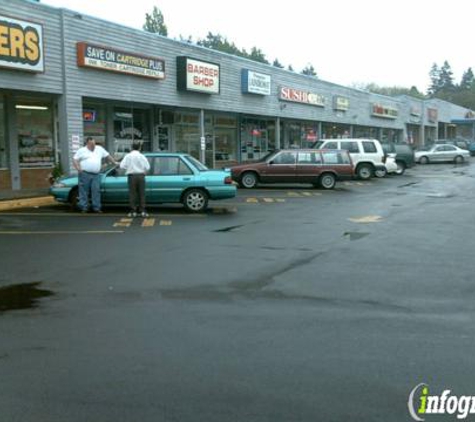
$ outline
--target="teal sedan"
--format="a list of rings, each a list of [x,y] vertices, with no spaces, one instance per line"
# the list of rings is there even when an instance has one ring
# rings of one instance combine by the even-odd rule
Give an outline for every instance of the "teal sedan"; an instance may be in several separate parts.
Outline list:
[[[150,163],[150,170],[146,177],[146,201],[148,206],[166,203],[181,203],[190,212],[196,213],[206,210],[209,200],[217,200],[235,197],[237,190],[232,181],[230,172],[222,170],[210,170],[200,162],[190,155],[181,153],[144,153]],[[104,171],[101,175],[101,196],[103,205],[127,206],[129,202],[128,183],[124,170],[117,167],[113,167]],[[50,194],[59,202],[71,204],[76,209],[78,200],[78,176],[69,176],[58,180],[50,189]]]

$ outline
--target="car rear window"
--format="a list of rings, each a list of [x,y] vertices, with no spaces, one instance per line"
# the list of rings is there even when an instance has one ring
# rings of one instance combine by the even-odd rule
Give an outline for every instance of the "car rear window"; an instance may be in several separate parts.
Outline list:
[[[344,154],[340,151],[323,151],[322,154],[323,158],[323,162],[326,164],[333,164],[331,165],[340,164],[349,164],[349,159],[346,153]]]
[[[376,144],[375,146],[374,142],[368,141],[364,141],[362,142],[363,146],[363,149],[365,153],[376,153],[377,151]]]
[[[341,149],[349,151],[351,153],[359,153],[359,150],[358,143],[353,141],[342,141],[341,144]]]
[[[298,155],[298,164],[321,164],[322,160],[320,154],[317,152],[299,152]]]

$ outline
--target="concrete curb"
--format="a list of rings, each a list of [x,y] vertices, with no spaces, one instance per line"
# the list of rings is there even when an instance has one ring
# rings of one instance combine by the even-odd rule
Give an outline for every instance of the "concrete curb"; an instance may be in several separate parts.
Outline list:
[[[0,211],[6,211],[14,209],[35,207],[51,205],[58,204],[52,196],[46,196],[42,197],[27,198],[8,200],[0,201]]]

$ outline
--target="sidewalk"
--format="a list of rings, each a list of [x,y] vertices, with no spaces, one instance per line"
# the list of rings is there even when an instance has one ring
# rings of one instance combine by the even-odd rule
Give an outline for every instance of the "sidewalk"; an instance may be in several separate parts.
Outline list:
[[[53,197],[48,195],[48,191],[47,187],[42,189],[33,189],[16,191],[8,190],[0,190],[0,211],[6,211],[14,209],[23,208],[36,207],[46,205],[51,205],[56,203]]]

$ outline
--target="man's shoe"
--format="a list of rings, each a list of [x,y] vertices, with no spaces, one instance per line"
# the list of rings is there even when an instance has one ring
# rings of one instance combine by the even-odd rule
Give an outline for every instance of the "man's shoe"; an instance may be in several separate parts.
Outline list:
[[[141,215],[141,217],[145,218],[149,217],[149,214],[146,212],[142,212]]]
[[[135,212],[129,212],[127,215],[128,218],[133,218],[137,217],[137,213]]]

